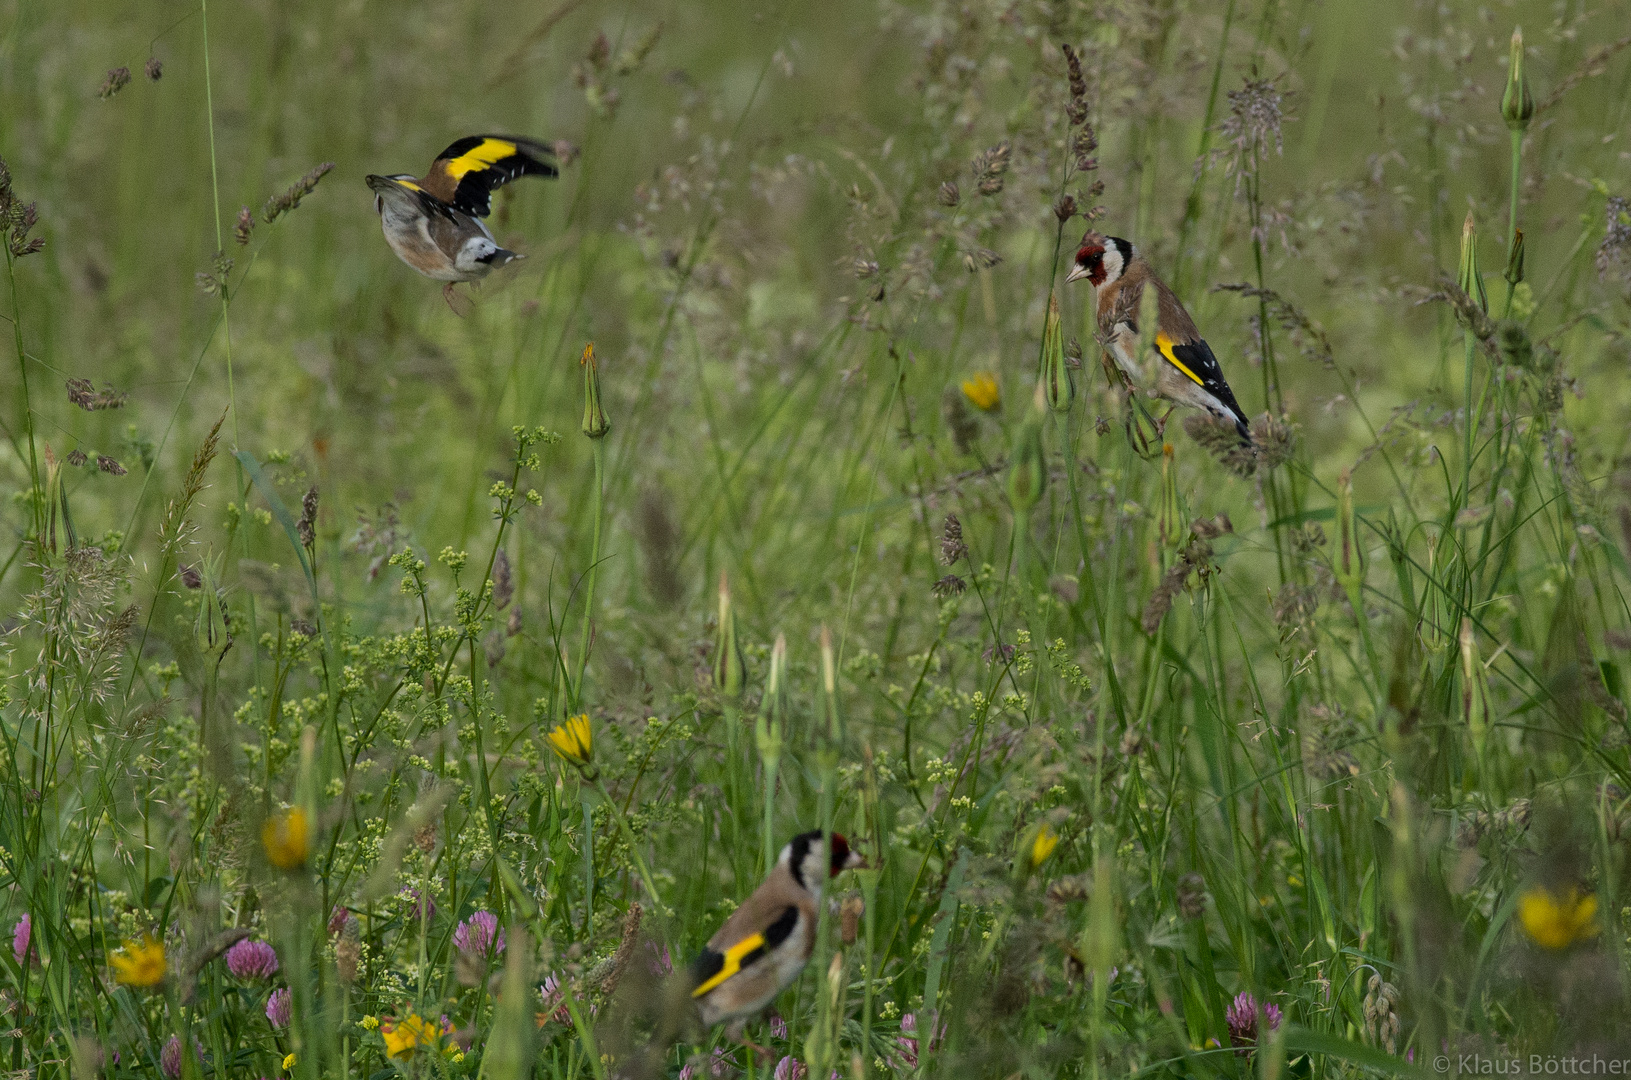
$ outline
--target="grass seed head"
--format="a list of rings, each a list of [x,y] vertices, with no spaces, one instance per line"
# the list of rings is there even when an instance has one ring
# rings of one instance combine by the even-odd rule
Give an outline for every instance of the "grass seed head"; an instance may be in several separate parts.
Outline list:
[[[104,100],[109,99],[119,93],[132,81],[131,70],[126,65],[109,70],[104,81],[99,89],[99,97]]]

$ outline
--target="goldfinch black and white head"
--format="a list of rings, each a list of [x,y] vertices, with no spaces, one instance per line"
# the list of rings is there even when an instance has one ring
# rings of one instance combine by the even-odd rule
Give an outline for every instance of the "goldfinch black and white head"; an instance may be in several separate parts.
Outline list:
[[[1157,291],[1157,323],[1154,345],[1158,355],[1155,386],[1143,388],[1150,393],[1182,405],[1203,409],[1234,424],[1243,441],[1251,443],[1249,422],[1224,377],[1215,355],[1199,334],[1192,319],[1170,288],[1158,277],[1129,241],[1090,230],[1084,237],[1065,282],[1085,280],[1094,287],[1099,326],[1110,338],[1109,352],[1119,368],[1135,386],[1143,377],[1137,353],[1140,332],[1136,323],[1144,286],[1151,283]]]
[[[539,141],[513,136],[479,135],[458,139],[439,155],[423,178],[407,174],[369,175],[365,181],[375,193],[375,204],[387,242],[403,261],[426,277],[445,282],[444,293],[451,305],[451,289],[455,283],[476,281],[521,255],[498,246],[482,219],[489,214],[492,190],[526,175],[557,177],[556,149]]]
[[[783,849],[774,870],[710,940],[692,967],[693,997],[704,1025],[730,1021],[739,1026],[771,1003],[802,971],[814,949],[818,907],[824,882],[844,870],[867,865],[842,835],[833,832],[830,845],[823,845],[820,830],[797,835]]]

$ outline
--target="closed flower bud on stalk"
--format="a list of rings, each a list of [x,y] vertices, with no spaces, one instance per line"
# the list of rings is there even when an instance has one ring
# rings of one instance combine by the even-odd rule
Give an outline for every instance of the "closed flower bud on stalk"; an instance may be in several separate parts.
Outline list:
[[[1360,614],[1360,592],[1364,574],[1361,562],[1361,552],[1356,522],[1350,471],[1344,470],[1339,474],[1337,490],[1337,527],[1338,537],[1335,572],[1338,583],[1345,589],[1356,613]]]
[[[1067,363],[1058,301],[1056,295],[1050,295],[1042,348],[1042,368],[1041,379],[1047,404],[1054,411],[1062,412],[1069,411],[1075,395],[1072,373]]]
[[[782,719],[785,714],[787,647],[785,636],[779,633],[771,651],[769,675],[760,713],[755,728],[757,749],[768,771],[774,770],[779,760],[783,746],[783,728]]]
[[[592,440],[604,437],[611,428],[602,408],[597,363],[594,352],[594,346],[591,342],[586,344],[580,362],[584,375],[584,411],[581,431]]]
[[[713,673],[714,685],[719,692],[731,698],[738,698],[743,690],[746,678],[745,664],[737,634],[727,577],[722,571],[719,587],[718,625],[714,652]]]
[[[1521,28],[1515,28],[1510,46],[1508,79],[1501,103],[1501,113],[1509,129],[1521,132],[1527,128],[1536,110],[1535,103],[1524,70],[1524,46]]]
[[[1041,498],[1046,486],[1047,466],[1042,437],[1042,418],[1045,406],[1043,388],[1039,383],[1031,411],[1016,433],[1007,482],[1009,500],[1017,516],[1026,516]]]
[[[1507,266],[1503,274],[1506,281],[1515,286],[1524,280],[1525,243],[1523,230],[1519,228],[1515,232]]]
[[[1488,313],[1488,298],[1478,266],[1476,225],[1473,215],[1470,210],[1465,220],[1462,234],[1457,281],[1458,287],[1472,299],[1484,313]]]
[[[220,595],[218,577],[223,564],[223,556],[202,558],[197,568],[200,583],[199,607],[195,620],[195,641],[200,652],[218,660],[230,648],[232,641],[225,603]]]

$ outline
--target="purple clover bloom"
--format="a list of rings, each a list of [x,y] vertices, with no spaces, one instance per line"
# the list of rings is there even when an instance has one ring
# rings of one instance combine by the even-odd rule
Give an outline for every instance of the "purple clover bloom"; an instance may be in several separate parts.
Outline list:
[[[1251,993],[1242,990],[1226,1010],[1225,1018],[1232,1044],[1236,1049],[1237,1054],[1244,1055],[1257,1044],[1260,1035],[1276,1030],[1282,1022],[1282,1011],[1271,1003],[1259,1003]]]
[[[783,1057],[776,1065],[773,1075],[773,1080],[806,1080],[808,1073],[808,1067],[789,1054]]]
[[[31,958],[31,914],[24,912],[14,927],[12,945],[14,956],[19,964],[23,964]]]
[[[266,1017],[274,1028],[287,1028],[292,1020],[292,995],[289,988],[285,987],[276,990],[269,996],[265,1010]]]
[[[788,1039],[788,1029],[785,1019],[777,1012],[773,1011],[770,1015],[768,1024],[770,1033],[772,1037],[784,1040]]]
[[[499,928],[497,915],[484,910],[477,910],[466,920],[459,923],[453,932],[453,944],[463,953],[480,958],[492,958],[503,952],[506,944],[506,933]]]
[[[182,1048],[178,1035],[172,1035],[162,1049],[159,1062],[161,1073],[172,1080],[178,1080],[182,1072]]]
[[[279,962],[273,947],[267,943],[246,938],[237,942],[226,951],[225,958],[229,972],[236,978],[248,980],[267,980],[279,970]]]

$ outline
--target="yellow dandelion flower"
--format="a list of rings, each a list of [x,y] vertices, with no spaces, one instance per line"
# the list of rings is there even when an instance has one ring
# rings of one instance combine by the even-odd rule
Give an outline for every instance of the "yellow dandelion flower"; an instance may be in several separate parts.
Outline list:
[[[1001,407],[1001,394],[1000,387],[994,373],[987,371],[982,371],[961,382],[961,391],[971,404],[985,412],[993,412]]]
[[[309,855],[310,843],[310,828],[307,814],[303,808],[296,806],[275,814],[268,818],[262,828],[262,841],[268,859],[275,867],[285,870],[296,870],[304,866]]]
[[[1597,934],[1599,929],[1595,922],[1598,905],[1597,897],[1590,893],[1582,894],[1576,886],[1569,886],[1566,891],[1555,892],[1539,885],[1530,888],[1519,898],[1519,917],[1523,929],[1532,940],[1544,948],[1558,950]]]
[[[584,768],[592,762],[592,729],[586,713],[568,719],[547,734],[549,742],[559,756],[576,767]]]
[[[412,1056],[420,1046],[433,1046],[439,1037],[432,1023],[414,1013],[410,1013],[400,1021],[389,1019],[379,1027],[390,1058],[401,1059]]]
[[[163,942],[147,936],[140,941],[126,940],[122,947],[109,955],[109,964],[118,983],[135,987],[148,988],[158,985],[166,977],[167,965]]]
[[[1030,861],[1033,868],[1038,867],[1049,858],[1060,842],[1060,838],[1050,824],[1044,822],[1037,831],[1032,841],[1030,853]]]

